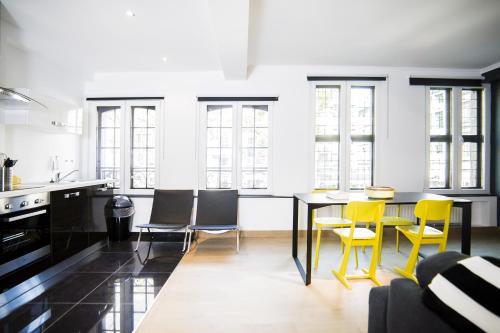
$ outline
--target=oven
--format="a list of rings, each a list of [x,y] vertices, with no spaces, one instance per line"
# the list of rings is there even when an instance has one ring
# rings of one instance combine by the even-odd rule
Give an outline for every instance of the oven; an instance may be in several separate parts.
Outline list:
[[[42,259],[47,259],[50,255],[50,231],[49,208],[50,200],[49,193],[37,193],[28,195],[8,198],[0,198],[0,279],[13,272],[23,268]]]

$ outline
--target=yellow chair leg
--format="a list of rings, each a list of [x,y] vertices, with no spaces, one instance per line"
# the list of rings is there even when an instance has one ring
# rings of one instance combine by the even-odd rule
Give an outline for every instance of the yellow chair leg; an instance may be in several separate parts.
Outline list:
[[[358,258],[357,247],[354,247],[355,259],[355,267],[357,270],[358,266]]]
[[[365,253],[365,246],[362,246],[362,252]]]
[[[400,238],[399,231],[400,230],[396,229],[396,248],[397,252],[401,252],[399,250],[399,244]]]
[[[442,239],[444,240],[440,243],[439,249],[438,247],[438,252],[444,252],[446,249],[446,244],[447,246],[446,239]]]
[[[345,245],[341,240],[341,250],[343,254],[345,251]]]
[[[383,236],[383,226],[381,226],[380,237],[379,243],[378,246],[378,255],[377,253],[378,261],[378,265],[381,265],[382,250]],[[375,247],[374,248],[375,250]]]
[[[322,227],[318,225],[317,228],[317,232],[316,249],[315,258],[314,269],[317,269],[318,265],[319,257],[320,245],[321,239]]]
[[[347,267],[351,248],[351,243],[349,242],[350,243],[345,245],[345,249],[341,265],[339,271],[332,270],[332,272],[337,278],[346,288],[351,289],[351,287],[347,281],[346,276]]]
[[[402,269],[398,267],[395,268],[395,271],[403,276],[413,280],[414,281],[418,283],[418,282],[413,272],[414,272],[415,267],[418,259],[418,254],[420,246],[419,242],[414,244],[406,265],[404,269]]]

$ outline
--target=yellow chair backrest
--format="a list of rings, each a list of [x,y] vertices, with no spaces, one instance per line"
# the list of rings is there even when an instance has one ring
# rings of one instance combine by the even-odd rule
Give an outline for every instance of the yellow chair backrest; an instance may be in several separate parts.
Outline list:
[[[452,200],[420,200],[415,207],[414,212],[415,216],[425,221],[437,221],[442,220],[446,223],[450,221],[451,210],[453,202]]]
[[[451,209],[453,204],[453,200],[420,200],[417,204],[415,208],[414,213],[416,217],[420,218],[420,226],[418,236],[420,239],[423,237],[425,226],[428,221],[437,221],[444,220],[443,233],[443,237],[447,240],[448,233],[451,216]],[[443,248],[444,251],[446,243]]]
[[[385,201],[353,201],[348,203],[345,212],[345,217],[349,219],[354,222],[372,222],[379,223],[384,214],[385,205]]]

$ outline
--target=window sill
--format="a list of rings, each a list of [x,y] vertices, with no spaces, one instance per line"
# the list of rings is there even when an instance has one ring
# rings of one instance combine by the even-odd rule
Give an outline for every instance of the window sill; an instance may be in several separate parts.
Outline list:
[[[454,196],[491,196],[489,189],[482,188],[480,189],[463,189],[459,190],[445,189],[424,189],[424,193],[425,192],[436,194]]]

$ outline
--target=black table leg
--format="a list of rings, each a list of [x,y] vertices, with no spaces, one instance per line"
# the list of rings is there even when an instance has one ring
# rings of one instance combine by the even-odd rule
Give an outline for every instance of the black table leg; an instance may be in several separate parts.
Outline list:
[[[307,241],[306,247],[307,245],[306,252],[306,277],[305,282],[306,286],[310,284],[311,283],[312,269],[312,228],[313,210],[310,205],[308,207],[307,228],[306,243]]]
[[[464,254],[470,255],[471,251],[471,210],[472,202],[467,202],[465,203],[461,203],[460,206],[462,209],[462,227],[461,236],[462,240],[461,251]]]
[[[292,242],[292,254],[293,258],[297,258],[298,248],[298,200],[294,195],[293,200],[293,221]]]

